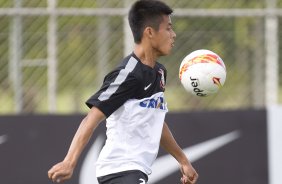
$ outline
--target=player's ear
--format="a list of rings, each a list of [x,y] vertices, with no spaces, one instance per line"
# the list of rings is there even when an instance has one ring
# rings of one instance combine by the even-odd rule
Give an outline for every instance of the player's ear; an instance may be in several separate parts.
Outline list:
[[[149,39],[153,37],[154,33],[154,29],[151,27],[146,27],[144,30],[143,35],[145,35],[148,39],[149,37]]]

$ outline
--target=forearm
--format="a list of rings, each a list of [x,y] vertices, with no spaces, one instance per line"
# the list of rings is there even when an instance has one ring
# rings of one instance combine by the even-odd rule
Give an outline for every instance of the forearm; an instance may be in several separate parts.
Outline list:
[[[165,122],[164,124],[161,139],[160,145],[161,143],[162,148],[172,155],[179,163],[184,164],[188,164],[189,162],[185,154],[179,146],[173,136],[167,124]]]
[[[104,114],[100,111],[94,107],[90,111],[87,116],[83,119],[75,135],[74,136],[70,146],[67,154],[64,160],[65,161],[69,162],[72,167],[75,167],[78,159],[81,153],[89,141],[94,131],[99,124],[104,118]]]
[[[178,161],[180,165],[180,169],[182,174],[181,180],[182,184],[195,184],[198,178],[198,174],[197,173],[184,153],[175,140],[169,129],[168,125],[165,122],[164,124],[161,139],[161,146],[169,153]]]

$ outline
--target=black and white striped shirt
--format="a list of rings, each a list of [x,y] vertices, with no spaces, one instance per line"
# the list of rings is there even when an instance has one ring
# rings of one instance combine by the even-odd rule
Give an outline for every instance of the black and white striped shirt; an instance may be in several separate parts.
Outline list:
[[[94,106],[101,110],[107,117],[107,141],[101,152],[96,165],[96,177],[118,172],[137,169],[142,171],[147,174],[151,173],[151,166],[157,155],[159,147],[161,134],[164,120],[167,109],[164,93],[166,78],[166,70],[164,66],[157,62],[154,68],[145,65],[138,59],[136,55],[132,54],[123,60],[119,66],[105,77],[103,84],[99,91],[87,100],[86,104],[90,108]]]

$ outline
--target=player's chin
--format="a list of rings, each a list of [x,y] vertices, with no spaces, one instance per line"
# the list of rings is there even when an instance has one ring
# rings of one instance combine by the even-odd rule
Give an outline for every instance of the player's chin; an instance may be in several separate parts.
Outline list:
[[[170,49],[167,53],[166,51],[166,55],[170,55],[172,51]]]
[[[170,55],[172,50],[172,48],[168,48],[168,49],[163,50],[161,53],[162,56]]]
[[[168,46],[167,53],[170,54],[171,54],[172,50],[173,50],[174,44],[172,44]]]

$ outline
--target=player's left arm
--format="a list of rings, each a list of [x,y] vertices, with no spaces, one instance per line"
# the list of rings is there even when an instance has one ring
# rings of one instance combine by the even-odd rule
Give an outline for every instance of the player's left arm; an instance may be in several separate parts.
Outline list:
[[[164,122],[164,124],[162,132],[161,139],[160,143],[162,148],[172,155],[179,163],[180,165],[180,169],[182,173],[182,177],[181,180],[183,184],[195,184],[198,178],[198,175],[196,171],[193,167],[183,151],[179,146],[173,136],[166,122]]]

